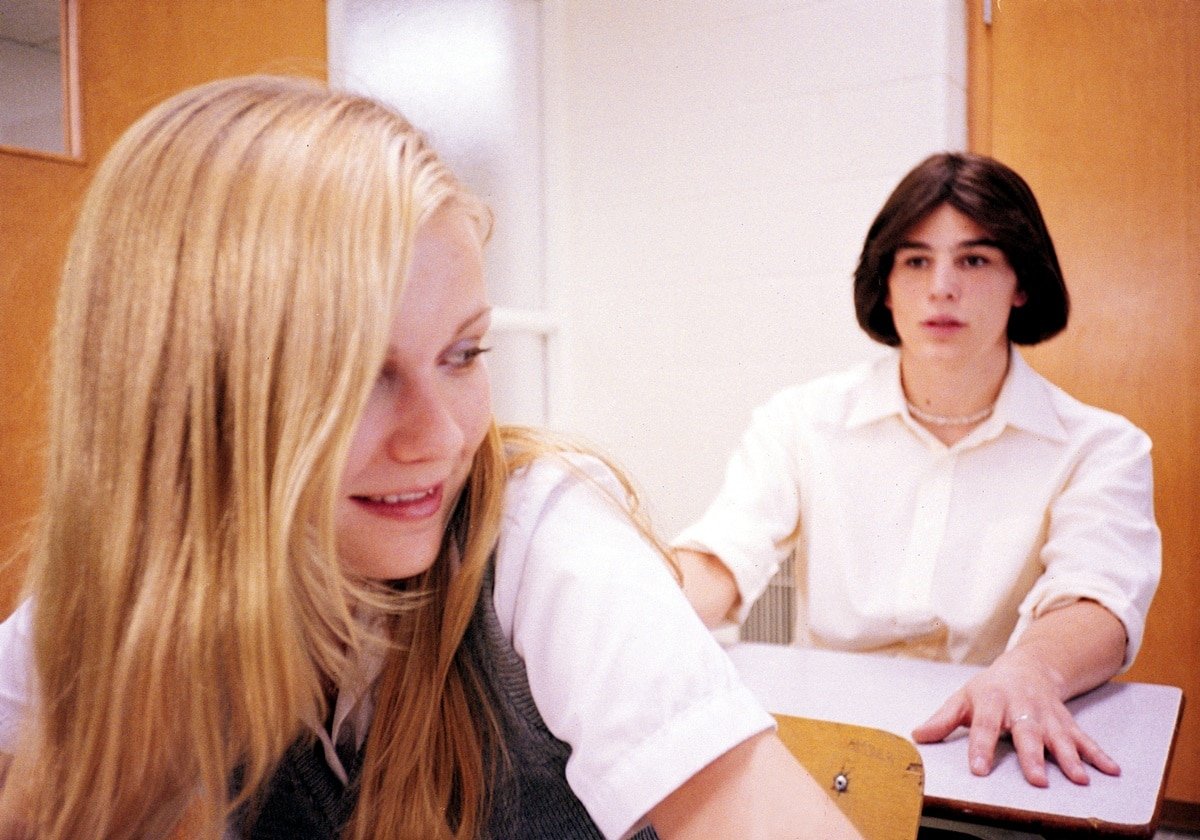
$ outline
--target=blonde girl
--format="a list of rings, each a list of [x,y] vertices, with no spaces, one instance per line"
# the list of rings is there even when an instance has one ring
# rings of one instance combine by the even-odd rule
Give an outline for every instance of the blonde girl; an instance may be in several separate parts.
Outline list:
[[[194,836],[397,838],[783,836],[802,821],[820,836],[855,836],[830,801],[788,754],[685,602],[650,538],[627,508],[630,488],[598,459],[560,450],[537,432],[499,429],[492,422],[484,354],[489,318],[479,253],[491,219],[406,120],[377,102],[293,79],[256,77],[217,82],[182,93],[154,109],[127,132],[104,161],[88,194],[67,259],[55,329],[47,479],[23,605],[0,629],[0,750],[12,756],[0,807],[4,837],[131,838]]]

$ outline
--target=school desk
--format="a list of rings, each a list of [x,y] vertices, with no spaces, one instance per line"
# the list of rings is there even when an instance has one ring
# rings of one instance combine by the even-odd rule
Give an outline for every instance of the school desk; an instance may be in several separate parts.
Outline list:
[[[1171,686],[1113,681],[1067,703],[1077,721],[1121,767],[1121,776],[1112,778],[1089,767],[1090,785],[1076,786],[1048,761],[1049,787],[1037,788],[1025,781],[1008,738],[997,744],[995,769],[986,777],[976,777],[968,771],[966,729],[960,729],[941,744],[917,745],[925,767],[924,814],[1035,832],[1046,837],[1063,835],[1151,837],[1157,825],[1167,769],[1183,706],[1182,690]],[[734,643],[725,648],[745,682],[771,712],[877,728],[907,737],[979,668],[970,666],[756,643]]]

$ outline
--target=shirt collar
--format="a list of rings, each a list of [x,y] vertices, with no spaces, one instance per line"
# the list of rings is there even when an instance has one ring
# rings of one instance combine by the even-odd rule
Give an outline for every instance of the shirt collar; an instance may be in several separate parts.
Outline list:
[[[373,689],[385,665],[385,652],[373,646],[363,651],[363,659],[358,668],[352,670],[347,683],[338,688],[331,719],[327,725],[316,719],[305,721],[321,744],[328,766],[343,785],[348,784],[348,774],[337,752],[337,746],[346,743],[352,744],[355,750],[361,749],[369,731],[374,711]],[[382,631],[383,625],[381,618],[371,621],[370,632]]]
[[[1033,370],[1014,346],[1010,352],[1009,371],[997,400],[994,416],[1008,425],[1056,441],[1067,441],[1068,434],[1053,404],[1051,391],[1046,380]]]
[[[845,426],[849,429],[855,429],[875,422],[886,417],[903,413],[904,398],[900,383],[899,352],[893,350],[870,364],[867,374],[857,395],[847,414]]]
[[[994,412],[986,425],[998,430],[1006,425],[1021,429],[1056,441],[1066,440],[1067,433],[1055,409],[1045,380],[1031,368],[1014,346],[1010,351],[1009,369],[998,396]],[[871,364],[863,384],[846,417],[846,428],[856,429],[890,416],[903,417],[905,401],[900,382],[899,351],[892,351]]]

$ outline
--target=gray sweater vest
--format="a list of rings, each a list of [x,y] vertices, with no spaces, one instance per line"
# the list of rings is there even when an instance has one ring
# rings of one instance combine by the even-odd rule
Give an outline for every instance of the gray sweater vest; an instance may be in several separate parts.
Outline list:
[[[464,654],[473,658],[484,678],[501,729],[507,758],[497,760],[487,829],[481,840],[603,840],[601,833],[567,783],[564,770],[571,748],[548,730],[531,695],[523,662],[504,635],[492,601],[493,570],[488,568],[477,607],[464,640]],[[337,840],[353,812],[363,754],[342,756],[351,784],[344,787],[328,767],[320,747],[310,738],[302,738],[289,750],[263,796],[256,818],[249,822],[244,814],[234,821],[234,835],[255,840]],[[657,836],[651,827],[636,833],[634,840],[657,840]]]

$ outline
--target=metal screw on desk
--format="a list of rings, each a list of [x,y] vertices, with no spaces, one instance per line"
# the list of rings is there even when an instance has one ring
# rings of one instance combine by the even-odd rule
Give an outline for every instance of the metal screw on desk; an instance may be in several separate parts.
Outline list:
[[[848,788],[849,781],[848,777],[845,773],[839,773],[834,780],[833,787],[838,792],[845,792]]]

